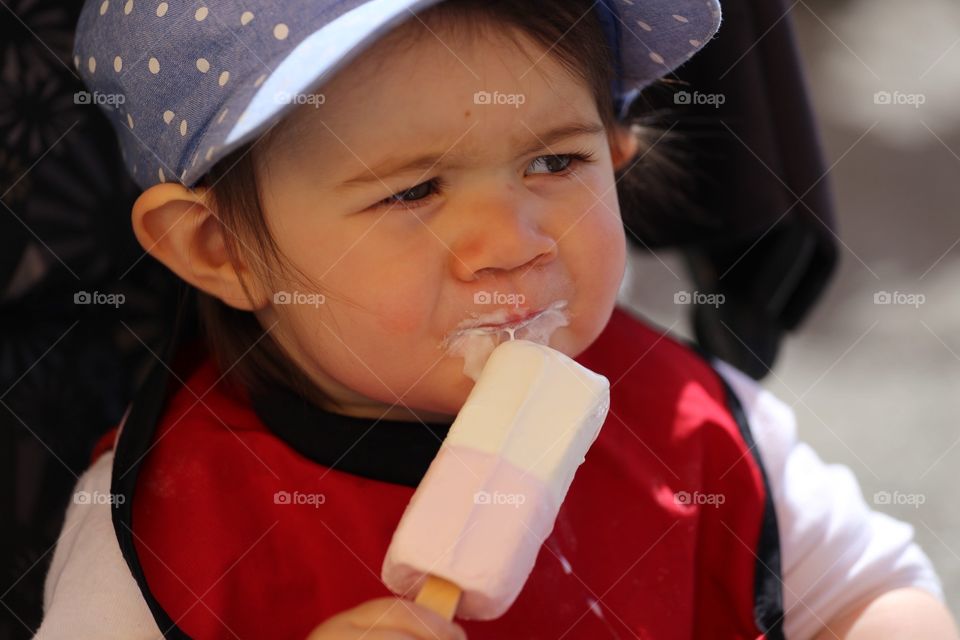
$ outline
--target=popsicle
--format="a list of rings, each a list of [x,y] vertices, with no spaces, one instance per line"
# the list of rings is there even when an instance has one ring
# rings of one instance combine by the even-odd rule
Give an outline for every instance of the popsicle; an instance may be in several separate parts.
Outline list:
[[[558,351],[528,340],[509,340],[495,347],[435,457],[405,510],[388,549],[380,575],[385,583],[397,595],[412,597],[447,617],[487,620],[497,618],[507,611],[519,594],[533,568],[539,549],[550,532],[576,471],[598,435],[609,408],[609,381]]]

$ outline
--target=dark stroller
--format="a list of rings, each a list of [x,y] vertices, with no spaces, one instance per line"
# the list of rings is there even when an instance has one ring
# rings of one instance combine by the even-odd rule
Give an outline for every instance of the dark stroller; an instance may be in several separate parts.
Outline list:
[[[0,493],[0,519],[5,553],[0,574],[0,639],[31,637],[41,618],[43,582],[75,480],[87,466],[95,440],[118,422],[149,365],[165,353],[176,314],[184,314],[187,330],[195,330],[191,297],[166,270],[141,250],[130,231],[129,216],[137,191],[124,172],[110,128],[98,109],[74,97],[82,88],[68,58],[80,5],[39,2],[12,2],[9,15],[0,26],[0,199],[2,203],[0,269],[3,347],[0,356],[0,446],[4,491]],[[628,237],[636,248],[680,247],[698,291],[724,294],[725,305],[691,307],[698,345],[760,379],[772,368],[784,334],[797,328],[825,288],[836,262],[830,199],[794,41],[785,0],[723,0],[724,23],[714,40],[676,75],[646,91],[632,109],[662,114],[661,123],[680,135],[694,180],[682,187],[691,209],[710,214],[677,219],[674,202],[665,200],[645,208],[642,220],[626,201],[622,205]],[[726,96],[722,105],[685,103],[674,96],[679,89]],[[125,302],[117,308],[82,304],[85,294],[122,294]]]

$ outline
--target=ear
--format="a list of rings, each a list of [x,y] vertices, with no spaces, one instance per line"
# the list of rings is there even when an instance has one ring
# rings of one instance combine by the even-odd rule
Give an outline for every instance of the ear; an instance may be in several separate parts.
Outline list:
[[[237,309],[253,311],[268,306],[269,296],[254,275],[242,264],[236,265],[231,262],[226,249],[225,234],[232,232],[223,225],[208,205],[206,188],[191,190],[177,183],[162,183],[150,187],[139,196],[132,209],[132,223],[135,235],[143,248],[184,280],[201,290],[220,299],[226,304]],[[241,284],[241,276],[250,289],[251,299],[245,293]]]
[[[639,150],[640,144],[638,134],[629,127],[618,124],[615,126],[610,143],[611,156],[614,170],[617,171],[627,166],[636,156]]]

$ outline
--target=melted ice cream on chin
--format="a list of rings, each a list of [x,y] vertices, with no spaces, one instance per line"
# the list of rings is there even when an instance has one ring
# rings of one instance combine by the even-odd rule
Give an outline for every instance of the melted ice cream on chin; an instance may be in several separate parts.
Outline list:
[[[463,374],[476,381],[492,351],[504,340],[521,339],[548,345],[551,336],[555,330],[569,324],[569,319],[565,309],[567,305],[567,300],[561,300],[553,303],[541,313],[528,320],[519,322],[512,326],[503,328],[487,327],[478,327],[461,329],[453,334],[446,343],[446,354],[464,359]]]

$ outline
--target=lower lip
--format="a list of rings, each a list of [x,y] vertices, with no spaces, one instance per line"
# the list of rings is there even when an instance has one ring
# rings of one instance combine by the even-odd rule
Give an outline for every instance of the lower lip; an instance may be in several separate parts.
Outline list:
[[[480,325],[475,328],[479,329],[501,330],[511,328],[515,328],[532,320],[542,314],[543,310],[540,310],[518,319],[509,322],[498,324],[492,324]]]

